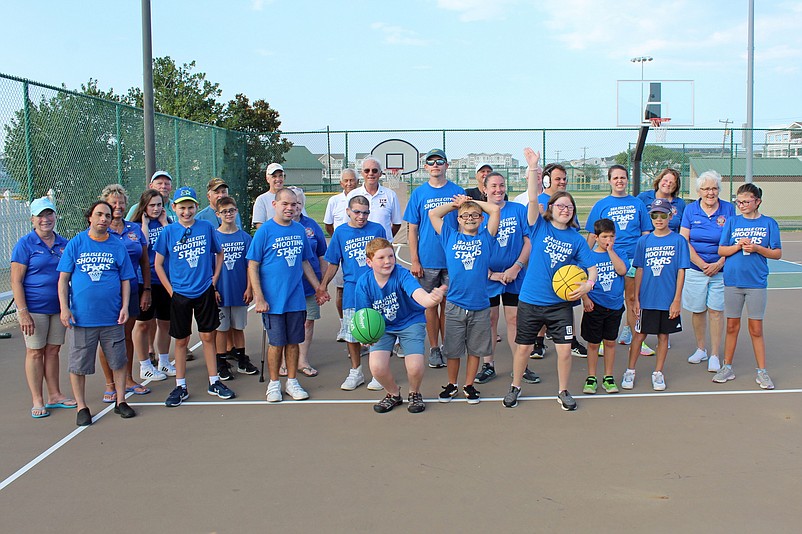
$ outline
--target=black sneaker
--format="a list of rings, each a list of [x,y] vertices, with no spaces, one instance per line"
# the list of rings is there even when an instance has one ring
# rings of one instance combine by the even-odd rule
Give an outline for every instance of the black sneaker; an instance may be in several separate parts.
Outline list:
[[[557,401],[561,405],[562,409],[568,411],[573,411],[578,407],[576,402],[567,390],[563,390],[558,394]]]
[[[425,404],[423,400],[422,394],[419,392],[411,392],[408,397],[408,408],[407,408],[410,413],[422,413],[425,409]]]
[[[391,411],[395,407],[401,405],[403,401],[400,395],[394,396],[388,393],[381,401],[373,406],[374,411],[378,413],[385,413]]]
[[[587,358],[587,350],[585,346],[580,343],[576,337],[572,340],[572,355],[583,358]]]
[[[177,407],[185,400],[189,397],[188,391],[185,386],[176,386],[171,392],[165,402],[166,407]]]
[[[114,413],[119,415],[123,418],[130,418],[135,417],[136,413],[125,401],[120,403],[116,404],[114,409]]]
[[[231,372],[230,366],[227,361],[223,357],[222,361],[218,358],[218,374],[221,380],[226,381],[230,380],[234,378]]]
[[[458,385],[449,383],[445,386],[442,386],[443,391],[439,395],[439,402],[444,403],[450,402],[453,397],[458,393]]]
[[[486,383],[493,379],[497,376],[493,365],[489,363],[483,363],[481,370],[477,374],[475,378],[475,382],[482,384]]]
[[[515,408],[518,404],[518,398],[521,392],[521,388],[517,387],[511,385],[509,391],[503,399],[503,405],[508,408]]]
[[[463,387],[463,391],[466,398],[468,404],[478,404],[480,401],[480,392],[476,390],[473,385],[468,385]]]
[[[92,424],[92,416],[90,412],[89,408],[83,408],[77,412],[76,422],[77,426],[88,426]]]
[[[239,360],[237,369],[238,373],[250,375],[258,374],[259,370],[252,364],[248,356],[244,355],[242,359]]]
[[[207,391],[209,395],[216,396],[222,399],[230,399],[236,397],[236,394],[220,381],[216,381],[216,382],[210,385]]]
[[[541,379],[537,374],[528,369],[528,366],[524,371],[522,379],[525,383],[534,384],[540,383]]]
[[[236,351],[236,349],[232,349],[225,354],[225,359],[227,360],[234,361],[238,361],[239,357]]]
[[[543,337],[538,336],[535,341],[532,352],[530,354],[530,358],[535,359],[543,359],[545,355],[545,350],[546,348]]]

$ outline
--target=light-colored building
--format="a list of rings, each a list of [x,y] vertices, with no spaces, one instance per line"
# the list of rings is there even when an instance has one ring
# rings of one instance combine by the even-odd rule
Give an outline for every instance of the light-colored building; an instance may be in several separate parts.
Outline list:
[[[773,158],[802,157],[802,121],[797,121],[785,127],[767,131],[765,135],[765,141],[764,158]]]

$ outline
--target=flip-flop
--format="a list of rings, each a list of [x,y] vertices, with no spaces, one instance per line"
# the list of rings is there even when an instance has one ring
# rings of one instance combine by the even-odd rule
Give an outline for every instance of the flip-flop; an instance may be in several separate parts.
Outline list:
[[[116,402],[117,398],[116,391],[105,391],[103,395],[102,402],[109,404],[112,403]]]
[[[314,377],[318,375],[318,371],[310,366],[306,366],[299,369],[305,376],[310,377]]]
[[[60,401],[53,403],[47,403],[44,408],[53,409],[61,408],[66,409],[73,409],[77,407],[77,403],[74,399],[66,398]],[[67,404],[70,402],[75,404]]]
[[[130,387],[126,387],[125,391],[133,393],[136,395],[145,395],[150,393],[151,391],[150,389],[144,386],[138,384]]]
[[[51,414],[43,407],[32,407],[31,412],[31,417],[35,419],[48,417]],[[35,414],[34,411],[36,411],[40,412],[39,414]]]
[[[284,377],[288,376],[288,372],[286,367],[280,367],[279,374],[279,376]]]

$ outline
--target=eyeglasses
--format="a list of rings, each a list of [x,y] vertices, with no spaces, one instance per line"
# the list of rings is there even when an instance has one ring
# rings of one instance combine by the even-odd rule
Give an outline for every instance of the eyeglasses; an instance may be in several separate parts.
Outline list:
[[[483,218],[482,214],[472,213],[464,213],[466,214],[459,215],[459,219],[464,220],[475,220]]]
[[[217,212],[223,215],[228,215],[237,213],[238,209],[236,208],[231,208],[227,209],[224,209]]]
[[[185,243],[192,232],[192,227],[187,227],[184,232],[180,240],[179,241],[180,245]]]
[[[436,166],[441,166],[445,165],[446,161],[447,160],[441,159],[431,159],[426,161],[426,164],[431,166],[438,165]]]
[[[558,204],[554,203],[552,206],[560,211],[564,211],[569,213],[574,211],[574,207],[572,205],[568,205]]]
[[[366,210],[362,211],[363,210],[357,210],[351,209],[351,212],[356,216],[367,216],[370,214],[370,210]]]
[[[381,174],[381,172],[379,169],[375,168],[365,168],[367,169],[362,169],[362,172],[365,174]]]
[[[718,192],[720,188],[716,187],[706,187],[704,188],[700,188],[700,191],[707,193],[708,192]]]
[[[738,206],[744,206],[748,205],[757,200],[757,199],[752,198],[754,199],[744,200],[736,200],[735,203]]]
[[[668,219],[669,215],[668,213],[660,212],[651,212],[650,215],[651,219],[655,220],[658,219]]]

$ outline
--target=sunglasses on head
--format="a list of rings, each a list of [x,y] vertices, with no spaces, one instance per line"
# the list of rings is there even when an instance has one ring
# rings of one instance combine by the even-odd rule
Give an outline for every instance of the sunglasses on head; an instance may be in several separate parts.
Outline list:
[[[660,212],[651,212],[650,215],[651,219],[655,220],[656,219],[668,219],[669,215],[668,213]]]

